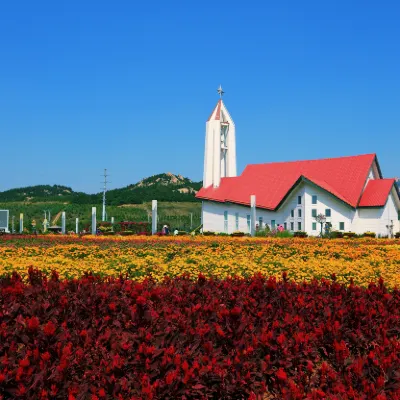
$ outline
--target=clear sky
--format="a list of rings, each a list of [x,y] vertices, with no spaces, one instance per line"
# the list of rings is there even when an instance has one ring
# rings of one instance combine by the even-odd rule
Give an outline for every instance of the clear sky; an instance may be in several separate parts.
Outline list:
[[[236,124],[238,172],[251,163],[330,157],[377,152],[384,177],[400,176],[400,3],[396,1],[346,0],[316,1],[240,1],[236,0],[164,1],[13,0],[0,2],[0,130],[1,169],[0,190],[36,184],[61,184],[87,192],[99,192],[103,168],[108,168],[112,187],[121,187],[161,172],[179,173],[194,180],[202,180],[205,122],[218,99],[216,90],[220,82],[226,92],[224,100]]]

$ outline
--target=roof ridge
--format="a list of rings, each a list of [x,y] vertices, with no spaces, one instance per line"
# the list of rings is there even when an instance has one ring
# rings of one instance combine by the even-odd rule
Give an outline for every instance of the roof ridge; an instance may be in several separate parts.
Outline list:
[[[351,156],[330,157],[325,158],[311,159],[301,160],[283,161],[279,161],[271,162],[259,163],[249,164],[245,167],[250,166],[268,165],[275,164],[284,164],[293,163],[306,162],[321,161],[334,160],[352,158],[364,157],[368,156],[372,156],[376,157],[376,153],[365,153],[367,154],[363,154]]]

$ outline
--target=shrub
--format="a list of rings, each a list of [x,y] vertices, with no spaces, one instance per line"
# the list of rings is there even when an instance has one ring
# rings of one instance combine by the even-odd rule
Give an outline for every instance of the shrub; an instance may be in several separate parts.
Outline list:
[[[159,399],[172,398],[257,399],[268,393],[268,398],[285,399],[348,399],[397,399],[400,382],[398,371],[400,356],[398,339],[400,311],[400,291],[388,292],[382,280],[364,289],[352,284],[346,288],[335,280],[295,284],[284,273],[282,281],[258,276],[246,279],[209,280],[200,275],[196,281],[187,277],[167,278],[158,285],[151,278],[139,283],[123,279],[102,279],[89,274],[79,280],[60,281],[55,273],[48,282],[40,272],[30,270],[27,284],[17,275],[0,279],[0,308],[1,312],[0,337],[0,397],[24,399]]]
[[[376,238],[376,233],[368,231],[366,232],[361,236],[365,237]]]
[[[126,230],[124,231],[120,231],[119,234],[123,236],[129,236],[134,234],[134,232],[130,230]]]
[[[399,239],[400,237],[400,232],[398,232],[395,234],[395,238]]]
[[[264,225],[266,226],[262,229],[260,229],[256,230],[255,235],[257,237],[264,237],[269,236],[269,235],[271,231],[268,225]]]
[[[286,238],[293,237],[294,235],[293,233],[287,230],[282,230],[284,231],[277,231],[275,235],[276,237],[281,238]]]
[[[296,237],[300,238],[304,238],[308,237],[308,234],[306,232],[302,231],[298,231],[294,232],[293,236]]]
[[[357,236],[358,235],[354,232],[346,232],[344,233],[343,234],[343,238],[356,238]]]
[[[331,231],[330,233],[330,237],[333,238],[343,238],[343,232],[339,231]]]
[[[215,234],[215,232],[209,231],[204,231],[203,234],[205,236],[214,236]]]
[[[229,236],[236,237],[242,237],[246,234],[245,233],[240,231],[236,231],[234,232]]]

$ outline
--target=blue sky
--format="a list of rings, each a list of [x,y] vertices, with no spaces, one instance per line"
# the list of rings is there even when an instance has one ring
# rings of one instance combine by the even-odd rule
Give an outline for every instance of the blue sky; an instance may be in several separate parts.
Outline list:
[[[384,176],[400,176],[400,3],[395,1],[239,1],[89,1],[14,1],[0,3],[0,126],[2,175],[0,190],[36,184],[62,184],[87,192],[99,192],[102,169],[108,167],[112,187],[122,187],[150,175],[170,171],[198,180],[202,179],[205,123],[218,98],[216,90],[220,82],[226,92],[224,100],[236,124],[238,167],[239,172],[249,163],[329,157],[377,152]]]

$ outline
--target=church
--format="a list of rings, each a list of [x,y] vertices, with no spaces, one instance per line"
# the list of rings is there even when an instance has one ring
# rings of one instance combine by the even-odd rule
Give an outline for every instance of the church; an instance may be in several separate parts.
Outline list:
[[[254,234],[256,229],[276,229],[279,225],[290,232],[305,231],[310,236],[318,236],[321,231],[321,219],[334,231],[362,233],[373,232],[378,236],[391,237],[400,230],[400,194],[394,178],[383,178],[376,154],[371,154],[322,159],[247,165],[241,175],[237,175],[236,156],[235,125],[222,99],[223,90],[219,87],[220,98],[206,123],[203,187],[197,194],[197,198],[202,200],[202,217],[203,231],[231,233],[238,231]]]

